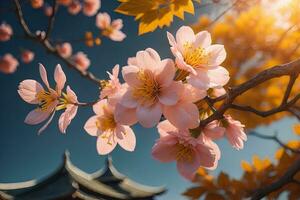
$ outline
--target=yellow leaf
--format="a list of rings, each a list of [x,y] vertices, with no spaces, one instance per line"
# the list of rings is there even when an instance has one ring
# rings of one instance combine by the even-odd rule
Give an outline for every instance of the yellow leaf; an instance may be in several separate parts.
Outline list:
[[[300,124],[295,124],[293,128],[293,130],[295,134],[300,136]]]
[[[275,159],[280,160],[284,152],[284,150],[285,149],[282,148],[278,149],[275,153]]]
[[[248,172],[252,172],[253,170],[251,165],[246,161],[242,160],[241,163],[241,167],[244,171]]]
[[[194,15],[194,5],[192,0],[171,0],[167,1],[163,0],[119,0],[121,3],[118,8],[115,9],[116,12],[126,15],[133,16],[139,21],[139,35],[149,32],[152,32],[158,28],[162,28],[165,26],[169,26],[173,21],[173,17],[176,16],[184,20],[184,13],[186,12]]]

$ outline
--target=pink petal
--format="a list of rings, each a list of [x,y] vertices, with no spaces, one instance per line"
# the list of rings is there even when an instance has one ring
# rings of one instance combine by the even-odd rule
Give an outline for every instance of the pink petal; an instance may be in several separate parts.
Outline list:
[[[184,90],[181,94],[181,101],[191,102],[195,102],[200,100],[206,97],[207,95],[207,94],[206,90],[201,90],[192,86],[193,85],[188,84],[184,84]]]
[[[55,114],[55,109],[52,113],[52,114],[48,120],[38,131],[38,135],[40,135],[49,125],[53,119],[53,118]]]
[[[165,121],[160,122],[157,126],[158,131],[160,135],[160,137],[168,136],[170,132],[176,132],[177,130],[178,129],[167,120],[163,120]]]
[[[113,19],[112,26],[113,28],[118,30],[122,29],[123,25],[123,23],[122,19],[115,19],[114,21]]]
[[[226,58],[226,52],[224,46],[222,45],[214,44],[216,45],[212,45],[206,48],[207,52],[209,55],[209,66],[218,66],[223,63],[223,62]]]
[[[192,44],[195,40],[195,35],[192,29],[188,26],[183,26],[177,31],[176,36],[176,40],[178,45],[179,43],[179,46],[183,47],[183,45],[187,43],[191,43]]]
[[[46,112],[41,110],[37,108],[38,109],[35,109],[28,113],[27,117],[26,117],[24,122],[27,124],[34,125],[38,124],[44,121],[50,116],[51,112]]]
[[[109,36],[110,39],[114,41],[120,41],[124,40],[125,37],[126,39],[126,34],[125,34],[121,31],[117,30],[113,30],[113,31]]]
[[[104,139],[100,137],[102,136],[98,137],[97,142],[97,150],[100,155],[104,155],[108,154],[116,147],[117,143],[118,142],[109,143],[108,144],[107,139]]]
[[[59,95],[61,92],[61,91],[64,87],[65,81],[66,83],[66,78],[65,74],[62,69],[60,64],[58,64],[55,69],[54,76],[55,81],[57,85],[56,84],[56,89]]]
[[[202,32],[197,33],[195,37],[196,37],[194,44],[195,49],[196,48],[199,47],[206,48],[210,46],[212,41],[211,38],[211,36],[209,32],[205,31],[200,31]]]
[[[77,97],[75,93],[70,87],[71,86],[67,86],[67,88],[66,88],[68,100],[73,103],[78,103]]]
[[[93,106],[93,110],[97,115],[101,115],[100,116],[105,114],[104,112],[104,108],[107,104],[107,99],[102,99],[104,100],[99,101],[95,104]]]
[[[211,69],[210,68],[207,72],[207,75],[209,79],[209,88],[212,88],[219,87],[223,86],[227,84],[230,78],[229,76],[229,72],[223,67],[219,66],[218,67]]]
[[[137,112],[137,117],[139,122],[143,127],[148,128],[152,127],[159,122],[160,118],[161,118],[162,112],[161,105],[158,103],[155,104],[149,107],[145,107],[141,105],[140,104],[137,108],[136,114]]]
[[[48,89],[50,88],[49,83],[47,77],[47,72],[44,66],[40,63],[39,64],[39,70],[41,78],[44,83]]]
[[[124,66],[122,69],[122,75],[125,81],[129,86],[134,87],[138,86],[140,84],[140,80],[138,78],[138,74],[140,70],[138,67],[131,65],[127,66]]]
[[[173,136],[169,135],[167,136],[162,138],[158,140],[158,141],[152,148],[152,154],[153,158],[160,161],[161,162],[171,162],[175,160],[176,158],[177,151],[176,150],[176,145],[177,141],[176,140]]]
[[[176,104],[178,102],[179,98],[179,92],[180,92],[182,87],[180,83],[176,82],[174,82],[168,87],[162,88],[158,97],[159,101],[164,105],[170,106]]]
[[[198,109],[196,105],[192,103],[180,103],[173,106],[168,106],[164,107],[163,112],[164,116],[175,126],[180,129],[189,129],[196,128],[199,124],[199,113]]]
[[[200,165],[200,160],[198,155],[193,155],[193,160],[189,162],[187,161],[178,161],[177,164],[177,168],[180,174],[184,177],[189,180],[193,180],[195,176],[196,171],[197,171],[201,164]]]
[[[120,105],[121,104],[126,107],[129,108],[136,108],[138,104],[137,100],[133,97],[132,90],[130,89],[128,89],[123,96],[120,101]]]
[[[146,51],[138,51],[136,55],[137,65],[141,68],[145,70],[147,69],[153,72],[159,68],[159,62],[158,62]]]
[[[169,43],[172,47],[176,47],[177,45],[176,41],[174,37],[171,33],[167,32],[167,36]]]
[[[72,120],[76,115],[78,108],[78,106],[71,105],[73,106],[68,106],[66,110],[61,115],[59,119],[59,129],[61,132],[62,133],[66,133],[66,130],[67,128],[70,124]]]
[[[93,116],[89,118],[86,122],[84,126],[85,131],[90,135],[93,136],[98,136],[99,134],[98,130],[99,132],[99,130],[97,126],[96,127],[96,123],[98,120],[98,116]]]
[[[217,161],[220,156],[220,152],[218,146],[217,148],[217,145],[210,144],[212,145],[198,145],[197,147],[197,151],[196,156],[198,161],[199,160],[201,166],[213,170],[211,169],[215,169],[217,165]]]
[[[126,126],[122,126],[122,129],[123,139],[118,139],[118,143],[121,147],[127,151],[134,151],[136,144],[136,139],[135,135],[133,131],[130,127]]]
[[[44,90],[40,83],[34,80],[25,80],[20,83],[18,89],[19,87],[18,92],[21,98],[26,102],[32,104],[37,104],[39,103],[37,99],[37,95],[39,92]]]
[[[203,69],[197,69],[197,75],[191,74],[187,77],[187,82],[192,85],[192,86],[201,90],[205,90],[209,89],[210,84],[210,80],[207,74],[208,73],[207,70]]]
[[[120,124],[127,125],[132,125],[136,123],[137,121],[136,113],[136,109],[134,108],[129,108],[125,107],[120,104],[117,104],[115,109],[114,116],[116,122]]]
[[[103,12],[105,13],[101,13],[97,14],[96,19],[96,26],[101,29],[105,29],[106,28],[110,25],[111,21],[111,19],[109,15],[107,14],[109,13]]]
[[[172,82],[174,78],[176,70],[175,67],[173,60],[169,59],[165,59],[160,62],[160,69],[158,70],[156,76],[157,74],[156,81],[160,84],[165,86],[169,86]]]
[[[225,130],[226,130],[225,128],[220,126],[218,121],[216,120],[214,121],[213,121],[207,125],[206,126],[203,131],[205,135],[206,136],[210,138],[211,139],[216,140],[214,139],[219,139],[224,136]]]
[[[151,48],[147,48],[145,51],[149,53],[149,54],[155,61],[160,62],[161,60],[160,56],[159,55],[155,50]]]

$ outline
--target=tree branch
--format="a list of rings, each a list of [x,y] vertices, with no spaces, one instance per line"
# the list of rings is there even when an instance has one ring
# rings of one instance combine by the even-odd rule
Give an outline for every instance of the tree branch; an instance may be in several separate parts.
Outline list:
[[[52,11],[50,18],[49,16],[48,26],[45,38],[46,41],[47,37],[48,39],[54,26],[55,18],[55,16],[58,10],[58,7],[57,0],[53,0]]]
[[[262,139],[271,140],[275,141],[277,143],[282,147],[287,150],[291,151],[293,153],[298,153],[299,155],[300,151],[299,149],[295,149],[290,147],[285,144],[275,135],[271,136],[263,135],[254,131],[252,133],[251,131],[248,135],[257,137]]]
[[[214,120],[222,119],[224,114],[227,110],[231,108],[240,110],[245,111],[249,111],[254,113],[263,117],[269,116],[269,115],[288,110],[288,108],[294,105],[300,98],[300,93],[290,101],[286,103],[284,102],[287,100],[291,90],[294,83],[293,77],[299,75],[300,71],[300,58],[289,63],[284,64],[275,66],[271,68],[265,70],[257,74],[256,76],[245,82],[228,90],[228,93],[216,99],[210,99],[210,102],[214,103],[218,101],[224,100],[223,104],[210,116],[206,119],[201,121],[199,128],[203,127]],[[284,96],[283,100],[284,100],[282,104],[276,108],[272,109],[268,111],[259,111],[249,106],[241,106],[233,104],[234,100],[240,95],[251,89],[264,82],[282,76],[290,76],[291,78],[286,91],[287,95]]]
[[[277,190],[290,183],[292,183],[294,182],[294,178],[293,178],[296,173],[300,171],[300,157],[298,156],[297,160],[291,165],[282,177],[281,177],[271,184],[268,185],[255,191],[254,192],[251,198],[251,200],[258,200]]]
[[[36,42],[41,44],[46,50],[48,52],[52,54],[60,59],[67,64],[67,66],[73,69],[78,72],[81,76],[91,81],[99,86],[100,86],[100,79],[96,78],[91,72],[87,71],[82,71],[77,68],[74,62],[70,59],[65,58],[60,55],[57,51],[55,47],[50,43],[49,38],[42,39],[42,40],[39,38],[29,30],[28,26],[24,19],[22,9],[19,0],[14,0],[16,8],[16,13],[18,17],[19,22],[21,25],[24,31],[26,36],[30,39]],[[52,28],[55,18],[54,11],[53,9],[53,14],[52,12],[53,17],[51,17],[50,28],[48,28],[50,34]]]

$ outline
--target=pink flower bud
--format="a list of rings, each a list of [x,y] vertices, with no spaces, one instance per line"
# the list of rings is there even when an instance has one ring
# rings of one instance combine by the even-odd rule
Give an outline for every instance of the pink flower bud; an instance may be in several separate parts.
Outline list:
[[[0,59],[0,72],[7,74],[10,74],[15,72],[19,63],[11,54],[8,53],[6,54],[2,57]]]

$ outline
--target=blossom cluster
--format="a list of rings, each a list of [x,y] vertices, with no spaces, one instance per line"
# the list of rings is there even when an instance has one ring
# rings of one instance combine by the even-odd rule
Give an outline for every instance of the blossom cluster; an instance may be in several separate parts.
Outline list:
[[[177,32],[175,38],[171,33],[167,33],[171,51],[176,59],[162,59],[154,49],[150,48],[137,52],[135,57],[128,58],[127,65],[122,67],[121,72],[124,83],[120,83],[119,76],[120,68],[118,64],[113,68],[112,73],[108,72],[109,80],[102,80],[99,98],[93,105],[93,110],[95,114],[86,121],[84,128],[89,135],[97,137],[97,150],[101,156],[109,153],[119,144],[125,151],[134,151],[136,144],[135,134],[130,126],[138,123],[146,128],[157,127],[160,136],[154,145],[152,151],[153,157],[162,162],[169,162],[176,161],[178,170],[181,175],[189,180],[193,179],[199,166],[209,169],[215,169],[221,156],[221,152],[215,140],[225,137],[236,150],[242,149],[247,137],[244,131],[244,125],[227,114],[220,120],[215,120],[203,127],[199,125],[201,120],[206,119],[211,113],[203,108],[203,102],[206,97],[216,97],[226,93],[223,87],[229,80],[229,72],[221,65],[227,56],[223,45],[212,44],[211,37],[207,30],[195,34],[190,27],[182,26]],[[63,134],[76,114],[78,107],[83,103],[79,103],[75,94],[68,85],[65,95],[62,91],[67,78],[58,64],[54,76],[57,85],[53,90],[49,85],[44,67],[40,65],[41,78],[46,86],[46,90],[35,80],[26,80],[20,83],[18,92],[23,100],[31,104],[35,104],[39,106],[27,115],[25,120],[26,124],[37,124],[48,119],[47,123],[40,129],[39,134],[50,123],[56,111],[65,109],[59,120],[59,129]],[[65,44],[59,51],[61,55],[67,57],[71,55],[69,46]],[[105,27],[108,25],[99,19],[99,27]],[[105,14],[97,18],[106,18]]]

